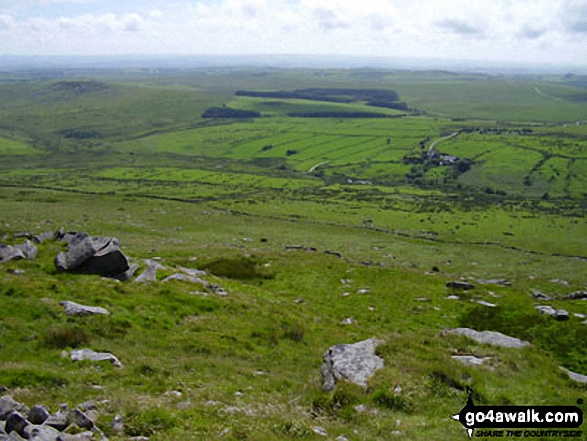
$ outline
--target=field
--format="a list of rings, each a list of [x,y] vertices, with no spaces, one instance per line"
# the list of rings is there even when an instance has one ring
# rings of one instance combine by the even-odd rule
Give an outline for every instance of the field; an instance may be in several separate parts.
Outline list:
[[[155,283],[140,284],[58,272],[53,261],[64,244],[51,240],[40,244],[37,259],[0,263],[0,387],[27,405],[104,400],[98,425],[114,440],[146,435],[152,440],[230,439],[241,440],[324,439],[312,429],[321,425],[332,439],[342,435],[359,440],[415,439],[442,440],[466,439],[462,426],[448,418],[466,404],[468,385],[474,389],[476,404],[575,405],[587,388],[569,379],[559,366],[587,376],[587,349],[584,343],[586,301],[566,299],[571,292],[587,290],[587,102],[580,100],[586,92],[566,77],[517,77],[402,71],[217,68],[153,72],[127,71],[58,70],[0,73],[0,235],[4,244],[20,243],[15,233],[64,229],[120,238],[122,249],[143,271],[146,259],[159,257],[164,267]],[[343,381],[333,393],[321,391],[320,368],[324,352],[334,344],[355,342],[373,337],[386,340],[377,350],[385,363],[364,389]],[[441,335],[442,329],[460,327],[497,331],[532,342],[532,346],[519,350],[479,345],[463,337]],[[337,100],[346,88],[352,101],[242,96],[235,91],[291,91],[311,88],[330,89]],[[125,367],[69,361],[61,352],[80,347],[115,353]],[[183,268],[206,269],[206,279],[228,291],[226,298],[190,282],[161,280]],[[360,89],[397,93],[408,110],[377,107],[354,97]],[[66,317],[59,302],[65,300],[105,307],[112,313],[105,317]],[[537,313],[533,289],[554,297],[546,303],[569,312],[568,322]],[[202,117],[208,108],[259,112],[259,117]],[[465,366],[450,357],[457,354],[493,358],[485,366]],[[477,286],[466,293],[446,287],[447,281],[468,281]],[[124,433],[115,433],[108,426],[116,414],[124,416]],[[385,115],[365,118],[365,112]]]

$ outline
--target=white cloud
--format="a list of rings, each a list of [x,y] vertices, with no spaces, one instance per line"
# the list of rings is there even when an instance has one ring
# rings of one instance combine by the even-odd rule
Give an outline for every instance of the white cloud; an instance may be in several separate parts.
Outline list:
[[[2,51],[17,53],[97,53],[148,53],[225,54],[302,53],[479,59],[573,61],[584,63],[587,58],[587,46],[580,41],[587,32],[587,3],[583,0],[298,0],[133,0],[122,3],[112,0],[20,0],[32,4],[45,4],[37,13],[17,14],[3,8],[0,1],[0,27],[3,37]],[[41,15],[57,3],[53,15]]]

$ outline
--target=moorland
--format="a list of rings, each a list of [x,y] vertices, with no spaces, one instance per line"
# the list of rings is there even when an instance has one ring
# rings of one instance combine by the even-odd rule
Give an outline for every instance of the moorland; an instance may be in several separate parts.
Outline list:
[[[323,439],[313,428],[321,426],[332,440],[341,435],[354,440],[465,440],[463,428],[449,417],[465,406],[468,385],[475,391],[476,404],[573,405],[587,394],[587,386],[571,379],[560,367],[587,376],[586,302],[568,297],[587,289],[587,77],[578,75],[507,75],[373,69],[292,69],[228,67],[191,69],[36,69],[0,72],[0,235],[4,244],[19,244],[18,233],[66,230],[119,238],[123,250],[143,271],[146,259],[158,258],[163,267],[153,283],[139,283],[57,271],[53,259],[65,246],[54,240],[39,243],[37,259],[0,262],[0,387],[25,404],[79,403],[93,399],[101,403],[98,424],[112,440],[144,435],[153,440],[226,439],[244,440]],[[353,343],[373,337],[386,341],[376,349],[385,364],[363,388],[342,381],[332,393],[321,390],[320,368],[324,352],[334,344]],[[525,349],[502,349],[441,332],[460,327],[494,331],[531,342]],[[225,288],[226,297],[186,281],[161,282],[180,267],[207,271],[207,280]],[[115,354],[125,367],[69,360],[62,352],[86,347]],[[58,302],[67,300],[109,309],[109,316],[67,317]],[[534,308],[543,304],[568,312],[568,320],[559,320]],[[452,355],[472,355],[489,360],[481,366],[463,365]],[[461,291],[446,286],[450,281],[467,281],[475,288]],[[115,414],[123,417],[123,432],[109,428]]]

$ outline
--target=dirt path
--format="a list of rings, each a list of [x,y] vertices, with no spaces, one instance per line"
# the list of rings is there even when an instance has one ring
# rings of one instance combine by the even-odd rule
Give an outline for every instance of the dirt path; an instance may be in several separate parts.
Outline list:
[[[455,132],[451,134],[444,137],[440,138],[436,140],[431,144],[428,152],[429,154],[433,151],[435,147],[439,142],[447,140],[456,136],[460,133],[459,132]]]
[[[307,172],[307,173],[311,173],[315,171],[318,167],[322,165],[327,164],[327,162],[322,162],[320,163],[319,163],[311,167]]]

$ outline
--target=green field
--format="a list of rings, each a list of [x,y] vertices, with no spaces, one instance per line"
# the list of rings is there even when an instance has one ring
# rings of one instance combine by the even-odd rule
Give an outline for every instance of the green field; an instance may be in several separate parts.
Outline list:
[[[566,299],[569,294],[587,288],[587,124],[587,102],[579,100],[585,91],[563,76],[523,77],[400,71],[220,68],[170,70],[156,74],[133,70],[0,73],[0,235],[4,244],[21,243],[15,233],[63,229],[120,238],[123,252],[143,271],[146,258],[160,257],[165,266],[154,283],[118,282],[101,277],[57,272],[53,259],[65,245],[52,239],[40,244],[37,259],[0,263],[0,387],[26,404],[80,403],[94,398],[101,402],[98,424],[113,441],[144,435],[152,440],[272,440],[325,439],[312,430],[318,425],[328,430],[328,439],[385,440],[452,440],[467,437],[460,425],[449,418],[467,403],[466,386],[474,388],[476,405],[575,405],[587,388],[569,379],[559,366],[587,376],[587,349],[584,338],[587,302]],[[386,364],[363,389],[342,381],[334,393],[321,391],[320,368],[324,352],[334,344],[355,342],[373,337],[387,341],[377,351]],[[236,96],[236,90],[289,91],[307,88],[395,91],[411,110],[403,112],[362,103]],[[459,327],[497,331],[530,341],[533,346],[519,350],[480,345],[460,336],[441,336],[443,329]],[[115,353],[125,367],[72,362],[60,354],[78,346]],[[206,280],[226,289],[227,297],[186,281],[161,282],[182,268],[206,269]],[[59,302],[65,300],[104,307],[112,311],[107,317],[66,317]],[[220,107],[261,112],[256,118],[202,118],[205,109]],[[538,313],[534,306],[547,304],[570,312],[568,322]],[[465,366],[450,357],[457,354],[492,358],[485,366]],[[470,281],[476,288],[463,292],[446,287],[447,281]],[[115,414],[124,416],[124,433],[116,434],[108,427]],[[378,112],[389,118],[352,118],[338,112]],[[290,117],[289,113],[336,112],[337,117]],[[532,298],[533,289],[553,297],[549,301]]]

